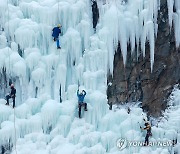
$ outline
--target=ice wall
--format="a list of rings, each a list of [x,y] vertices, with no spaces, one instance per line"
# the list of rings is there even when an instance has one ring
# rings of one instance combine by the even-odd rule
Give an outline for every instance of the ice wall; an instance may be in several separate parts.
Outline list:
[[[169,23],[172,29],[172,25],[173,26],[175,31],[176,45],[177,49],[180,45],[180,28],[179,30],[180,24],[180,1],[178,0],[167,0],[168,6],[169,15],[168,13],[169,17]]]
[[[144,140],[143,134],[140,132],[138,122],[142,125],[142,121],[143,117],[141,108],[136,107],[132,107],[132,113],[128,115],[125,108],[108,111],[106,94],[107,78],[107,74],[113,72],[113,59],[119,42],[125,65],[127,58],[127,48],[130,44],[131,50],[131,54],[146,55],[145,47],[148,43],[150,47],[150,52],[151,70],[153,69],[154,55],[154,44],[158,28],[157,21],[157,17],[160,1],[156,0],[138,0],[118,1],[114,0],[98,1],[98,5],[100,10],[100,18],[95,35],[92,25],[91,2],[86,0],[21,0],[0,0],[0,72],[2,73],[2,68],[6,68],[7,78],[13,79],[17,92],[16,103],[17,107],[14,114],[10,107],[4,106],[5,101],[0,99],[0,144],[5,145],[9,139],[13,145],[15,145],[14,124],[15,117],[15,123],[18,154],[38,153],[78,153],[95,153],[99,154],[110,153],[119,153],[116,143],[116,139],[122,137],[131,140],[135,139],[140,140]],[[88,104],[88,112],[82,112],[83,119],[77,119],[77,99],[76,92],[79,86],[80,90],[84,89],[88,92],[85,100]],[[175,24],[176,40],[178,46],[179,31],[178,26],[178,12],[173,11],[173,3],[177,11],[179,7],[179,1],[172,1],[168,0],[170,25]],[[171,135],[175,136],[177,127],[171,129],[170,131],[168,126],[173,123],[168,123],[167,127],[155,128],[154,136],[153,140],[165,138],[166,140],[171,139]],[[51,36],[51,29],[59,23],[62,25],[62,36],[60,36],[61,50],[56,50],[56,45]],[[132,151],[139,153],[151,152],[158,153],[158,149],[152,149],[136,148],[132,147],[123,150],[122,153],[132,153]],[[166,148],[163,152],[161,148],[162,153],[166,153],[170,149]],[[168,135],[164,137],[165,130]],[[12,153],[15,153],[14,146]],[[176,123],[178,119],[173,119]]]
[[[1,33],[0,38],[2,43],[0,45],[2,53],[0,68],[6,67],[9,78],[13,77],[19,81],[20,87],[22,92],[19,95],[21,102],[30,97],[39,97],[42,93],[46,93],[50,94],[51,98],[58,100],[59,90],[60,86],[63,99],[67,99],[66,94],[69,85],[80,83],[89,89],[106,91],[105,84],[100,83],[106,83],[106,74],[113,71],[113,63],[114,57],[118,44],[120,44],[122,54],[125,66],[127,59],[127,47],[131,46],[131,54],[137,54],[137,58],[141,54],[146,55],[145,48],[147,44],[150,46],[150,52],[151,70],[153,69],[154,57],[154,45],[158,30],[157,17],[160,1],[154,0],[147,0],[111,1],[97,1],[99,6],[100,18],[97,28],[97,33],[93,34],[90,3],[84,0],[72,1],[68,1],[60,0],[58,4],[57,1],[25,1],[1,0],[1,9],[0,13],[1,17]],[[179,45],[179,21],[178,17],[179,5],[179,1],[168,0],[169,12],[169,23],[171,27],[174,22],[177,48]],[[60,38],[62,46],[61,52],[57,51],[51,37],[51,29],[58,23],[63,24],[62,31],[63,34]],[[23,89],[23,85],[30,88]],[[173,5],[176,10],[176,12],[173,11]],[[14,69],[19,69],[19,71],[14,71]],[[9,48],[6,47],[8,44]]]
[[[1,63],[0,68],[6,67],[7,71],[7,75],[11,78],[15,78],[16,80],[20,80],[20,85],[15,86],[21,88],[24,93],[24,98],[20,95],[22,102],[29,97],[39,97],[41,94],[46,93],[50,94],[52,98],[58,100],[59,98],[59,87],[61,87],[62,94],[62,98],[66,100],[66,93],[69,85],[79,83],[83,84],[84,63],[82,57],[85,49],[90,47],[89,38],[92,33],[91,24],[89,10],[90,9],[89,4],[82,0],[78,1],[59,1],[59,4],[55,1],[50,2],[48,1],[5,1],[1,1],[0,7],[2,8],[0,12],[1,16],[1,43]],[[61,52],[57,51],[51,37],[51,30],[57,23],[61,23],[63,26],[62,30],[64,35],[61,38],[62,48]],[[92,82],[96,83],[95,77]],[[90,77],[86,75],[86,80]],[[23,89],[24,86],[29,87]],[[10,48],[5,47],[9,45]],[[33,92],[36,91],[36,94]],[[105,78],[101,80],[105,80]]]
[[[117,49],[118,43],[120,43],[121,51],[123,56],[124,64],[125,66],[127,59],[127,48],[130,44],[131,50],[131,54],[137,54],[137,58],[140,54],[141,51],[144,57],[145,55],[145,47],[147,42],[150,47],[150,52],[151,70],[153,69],[154,57],[154,45],[158,27],[157,22],[157,16],[160,3],[158,0],[150,0],[152,1],[144,0],[130,0],[125,3],[124,1],[111,1],[113,2],[107,1],[104,5],[100,3],[103,1],[99,1],[100,11],[100,22],[98,26],[99,32],[98,30],[99,39],[104,41],[107,45],[108,53],[108,64],[111,74],[113,70],[113,65],[114,53]]]

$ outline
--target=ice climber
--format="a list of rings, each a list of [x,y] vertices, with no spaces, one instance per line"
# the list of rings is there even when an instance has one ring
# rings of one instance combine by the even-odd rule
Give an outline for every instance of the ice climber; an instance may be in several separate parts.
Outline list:
[[[57,49],[61,49],[59,38],[59,34],[61,34],[61,27],[62,27],[59,23],[56,28],[55,26],[52,31],[52,36],[54,41],[56,41],[57,45]]]
[[[16,94],[16,90],[13,84],[10,85],[11,90],[10,94],[6,96],[6,101],[7,101],[6,105],[9,105],[9,99],[12,98],[13,102],[13,109],[15,106],[15,100]]]
[[[79,88],[77,91],[78,102],[79,114],[79,118],[81,118],[81,107],[84,106],[84,110],[87,111],[87,103],[84,102],[84,99],[86,94],[85,90],[81,90],[83,91],[80,93],[79,92]]]
[[[143,130],[147,130],[147,132],[145,138],[144,146],[150,145],[149,144],[149,137],[152,136],[150,123],[146,121],[145,120],[144,118],[145,123],[145,127],[143,129],[140,125],[140,128]]]

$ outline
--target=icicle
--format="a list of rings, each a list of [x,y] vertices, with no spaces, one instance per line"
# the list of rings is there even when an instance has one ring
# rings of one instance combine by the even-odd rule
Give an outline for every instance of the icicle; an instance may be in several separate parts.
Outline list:
[[[173,16],[173,12],[174,0],[167,0],[168,7],[168,11],[169,23],[171,29],[172,26]]]

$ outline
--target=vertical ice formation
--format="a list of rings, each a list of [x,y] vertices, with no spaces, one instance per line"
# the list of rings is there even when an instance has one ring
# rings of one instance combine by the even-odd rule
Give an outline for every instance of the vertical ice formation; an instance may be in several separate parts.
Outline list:
[[[168,12],[169,19],[169,23],[171,27],[174,26],[175,33],[176,43],[176,45],[177,49],[180,45],[180,27],[179,29],[180,25],[180,1],[178,0],[167,0],[168,4],[168,8],[169,14]]]
[[[129,0],[127,3],[123,3],[123,1],[112,1],[114,2],[107,1],[105,5],[100,5],[100,21],[98,34],[100,39],[106,42],[108,51],[108,64],[111,74],[113,70],[113,63],[114,53],[119,43],[120,43],[121,51],[123,56],[124,64],[126,64],[127,54],[127,48],[129,44],[131,48],[131,54],[137,52],[137,56],[139,56],[139,50],[141,50],[145,57],[145,46],[148,41],[150,48],[150,54],[151,70],[153,69],[154,57],[154,48],[155,38],[157,35],[157,31],[158,27],[157,22],[157,16],[160,2],[156,0]],[[139,47],[140,44],[140,48]]]
[[[150,54],[151,70],[153,69],[154,57],[154,45],[158,27],[157,22],[157,15],[160,4],[160,0],[130,0],[125,3],[124,1],[105,1],[107,2],[98,1],[100,16],[100,20],[97,26],[97,33],[93,34],[90,3],[83,0],[73,1],[66,1],[62,0],[58,2],[56,1],[27,1],[1,0],[1,9],[0,13],[1,17],[1,29],[2,29],[0,37],[1,42],[2,57],[6,57],[1,60],[0,67],[6,67],[8,72],[9,76],[14,77],[19,80],[21,85],[23,84],[31,88],[23,90],[26,96],[20,100],[24,100],[28,97],[38,97],[44,92],[49,93],[53,99],[59,100],[59,87],[61,87],[62,96],[65,101],[66,93],[69,85],[78,83],[83,84],[89,89],[99,89],[105,92],[106,88],[99,82],[106,83],[106,76],[109,70],[113,73],[113,63],[114,57],[118,44],[120,44],[122,54],[125,66],[127,59],[127,47],[131,46],[131,54],[137,54],[138,57],[141,53],[145,56],[146,52],[145,50],[147,42],[150,47]],[[179,1],[168,0],[169,14],[169,23],[171,27],[174,20],[177,47],[180,43],[179,34],[179,19],[178,15],[179,7]],[[60,39],[63,48],[59,54],[55,49],[55,45],[52,41],[51,33],[52,27],[60,22],[64,26],[62,27],[63,35]],[[22,67],[21,64],[25,64],[25,66],[14,72],[13,69],[17,69],[18,66]],[[173,12],[173,3],[176,10],[176,12]],[[5,48],[8,44],[10,48]],[[36,94],[32,91],[36,89]]]
[[[130,0],[126,1],[120,0],[114,0],[98,1],[100,16],[100,20],[97,26],[97,30],[95,34],[93,33],[91,8],[90,1],[84,0],[37,0],[33,1],[29,0],[0,0],[0,70],[2,74],[5,67],[7,78],[12,78],[17,89],[17,106],[15,115],[17,138],[17,147],[18,153],[50,153],[96,153],[100,154],[109,153],[117,153],[119,152],[115,144],[116,139],[120,137],[131,139],[144,140],[140,132],[138,122],[142,123],[142,110],[136,107],[132,109],[132,114],[128,115],[125,109],[108,111],[106,105],[107,99],[106,95],[107,77],[107,73],[113,72],[113,61],[115,52],[119,42],[125,65],[127,60],[127,48],[130,44],[132,54],[141,55],[141,50],[144,57],[146,53],[145,48],[148,41],[150,48],[151,71],[153,69],[154,55],[154,44],[158,29],[157,20],[157,15],[160,3],[160,0]],[[0,143],[5,145],[9,139],[14,143],[14,115],[11,109],[3,105],[5,101],[0,99],[0,120],[1,124],[0,135]],[[180,43],[179,34],[179,1],[168,0],[169,14],[169,21],[170,27],[174,22],[177,47]],[[84,118],[80,120],[76,118],[77,114],[77,100],[76,91],[78,87],[78,82],[80,90],[84,89],[88,92],[85,100],[88,104],[88,112],[82,113]],[[56,49],[56,45],[53,41],[51,35],[51,29],[59,23],[62,25],[62,35],[60,38],[62,48],[60,51]],[[154,139],[163,138],[166,128],[162,127],[155,130],[155,134]],[[122,153],[130,153],[134,150],[138,153],[145,153],[143,149],[137,148],[126,148]],[[176,128],[170,132],[167,127],[167,141],[172,134],[174,136]],[[158,153],[159,150],[149,149],[149,153],[154,152]],[[63,102],[60,104],[60,96]],[[164,149],[164,153],[167,153],[167,149]],[[176,7],[176,12],[172,9]]]

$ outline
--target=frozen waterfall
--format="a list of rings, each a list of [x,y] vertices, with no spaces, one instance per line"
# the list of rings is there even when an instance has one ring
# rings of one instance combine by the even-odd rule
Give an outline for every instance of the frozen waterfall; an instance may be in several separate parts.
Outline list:
[[[171,151],[175,151],[180,153],[180,140],[179,123],[180,111],[179,107],[180,95],[180,91],[177,87],[173,92],[171,103],[175,103],[175,107],[170,109],[165,112],[167,118],[166,125],[163,123],[166,119],[162,119],[158,125],[160,127],[153,126],[153,137],[149,140],[154,141],[172,141],[177,135],[178,143],[175,147],[170,146],[164,147],[144,147],[130,146],[120,151],[116,145],[116,141],[120,138],[125,138],[130,141],[134,140],[144,142],[144,135],[139,128],[139,124],[143,126],[143,120],[144,116],[141,108],[137,105],[130,105],[131,112],[129,115],[123,105],[118,109],[115,105],[112,111],[108,110],[106,90],[107,90],[107,75],[113,72],[113,63],[114,57],[118,44],[120,44],[124,65],[126,64],[127,58],[127,52],[128,44],[131,48],[131,54],[146,55],[145,47],[147,42],[150,47],[150,54],[151,70],[153,70],[155,41],[158,29],[157,18],[160,5],[160,0],[128,0],[128,2],[121,0],[97,0],[100,16],[95,34],[92,23],[91,0],[0,0],[0,74],[4,74],[5,78],[0,84],[0,129],[0,146],[12,146],[12,154],[53,154],[103,154],[107,153],[116,154],[120,153],[125,154],[143,154],[147,152],[157,154],[167,154]],[[177,47],[180,46],[180,0],[167,0],[169,12],[169,25],[175,27],[175,34]],[[5,101],[3,98],[8,91],[7,84],[4,82],[11,78],[17,90],[15,114],[12,108],[4,105]],[[80,90],[85,89],[87,93],[85,100],[88,105],[88,112],[83,112],[83,118],[79,119],[77,115],[77,99],[76,92],[78,88],[78,83]],[[56,45],[51,36],[52,28],[59,23],[62,25],[62,34],[60,38],[62,49],[60,50],[56,49]],[[172,11],[174,6],[177,12]],[[60,103],[60,97],[61,95],[62,103]],[[14,126],[14,117],[15,119],[15,129]]]

